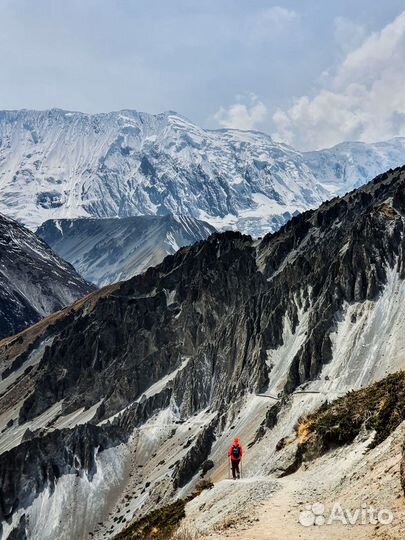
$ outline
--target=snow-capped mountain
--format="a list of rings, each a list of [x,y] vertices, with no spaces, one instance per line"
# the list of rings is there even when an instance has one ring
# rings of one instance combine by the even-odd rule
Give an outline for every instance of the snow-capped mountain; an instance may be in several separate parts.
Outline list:
[[[141,215],[183,214],[207,221],[217,227],[236,227],[243,231],[258,235],[278,227],[296,213],[319,204],[328,195],[302,159],[302,155],[286,145],[274,142],[267,134],[251,131],[225,130],[209,131],[200,128],[174,112],[153,115],[129,110],[93,115],[55,110],[41,112],[23,110],[0,112],[0,210],[34,229],[48,219],[87,217],[122,217]]]
[[[88,218],[49,220],[40,226],[36,233],[61,257],[72,264],[85,279],[99,286],[130,278],[161,262],[166,255],[175,253],[179,248],[206,238],[216,230],[207,223],[185,216],[174,216],[169,214],[164,216],[137,216],[119,219],[115,218],[104,219]]]
[[[0,348],[1,391],[0,396],[0,516],[4,538],[35,540],[79,540],[112,538],[134,520],[176,499],[187,502],[207,467],[216,484],[212,491],[213,506],[203,495],[190,503],[194,512],[205,512],[199,522],[209,535],[228,516],[220,510],[220,498],[232,501],[239,513],[248,499],[243,489],[249,487],[261,497],[263,483],[280,488],[276,478],[295,474],[301,463],[312,424],[304,425],[296,442],[295,427],[315,410],[327,414],[329,402],[373,383],[382,384],[389,374],[403,370],[405,318],[405,166],[376,177],[372,183],[293,218],[278,231],[258,241],[238,232],[215,233],[206,240],[180,250],[147,272],[92,293],[81,303],[25,331]],[[390,393],[369,391],[362,415],[350,420],[350,404],[357,405],[351,393],[342,413],[323,422],[324,439],[308,447],[308,459],[339,446],[341,452],[322,464],[315,498],[327,479],[350,490],[350,483],[371,470],[369,442],[380,446],[380,468],[374,492],[378,495],[390,469],[396,473],[392,499],[400,501],[399,463],[401,458],[399,445],[392,447],[390,436],[404,419],[403,407],[397,406],[398,392],[404,393],[403,375],[390,384]],[[244,482],[230,483],[227,479],[227,448],[237,434],[248,448],[243,464]],[[309,463],[290,482],[301,498]],[[353,451],[341,445],[361,435]],[[370,488],[370,481],[359,494],[359,508]],[[384,454],[391,445],[393,459],[384,463]],[[355,462],[359,473],[346,468]]]
[[[13,220],[0,214],[0,338],[14,334],[26,327],[33,324],[45,316],[68,305],[95,289],[95,288],[79,276],[71,265],[60,258],[41,240],[33,233]]]
[[[342,195],[366,183],[372,178],[386,170],[400,166],[405,163],[405,137],[398,137],[388,141],[375,143],[345,142],[328,149],[303,153],[304,161],[313,173],[315,178],[334,195]]]
[[[46,111],[0,111],[0,210],[33,229],[48,219],[87,217],[125,217],[137,215],[163,215],[169,213],[187,215],[207,221],[217,228],[234,228],[256,236],[275,230],[297,213],[316,206],[332,195],[370,180],[378,173],[403,163],[403,139],[375,145],[346,143],[330,150],[303,154],[284,144],[273,141],[269,135],[255,131],[242,131],[230,129],[204,130],[177,113],[169,112],[155,115],[128,110],[94,115],[53,109]]]

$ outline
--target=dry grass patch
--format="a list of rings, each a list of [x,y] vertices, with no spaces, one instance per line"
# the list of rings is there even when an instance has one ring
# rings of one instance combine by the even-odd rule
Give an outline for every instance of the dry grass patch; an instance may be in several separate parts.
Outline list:
[[[375,436],[370,446],[375,447],[386,439],[405,419],[405,370],[391,375],[363,389],[352,391],[340,398],[330,403],[326,403],[316,412],[301,419],[296,428],[297,439],[304,452],[311,451],[311,447],[317,446],[323,452],[331,448],[350,443],[355,439],[363,426],[368,430],[375,430]]]
[[[183,499],[179,499],[173,503],[157,509],[151,512],[142,518],[133,523],[123,531],[114,537],[114,540],[167,540],[173,537],[178,527],[180,522],[185,516],[185,510],[184,512],[185,502]],[[185,536],[176,538],[178,540],[190,540]]]

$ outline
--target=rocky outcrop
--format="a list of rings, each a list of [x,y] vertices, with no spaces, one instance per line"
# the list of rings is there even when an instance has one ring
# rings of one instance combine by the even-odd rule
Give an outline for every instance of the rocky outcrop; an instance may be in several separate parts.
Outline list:
[[[271,471],[274,475],[281,478],[288,475],[292,474],[298,470],[302,463],[303,454],[301,446],[295,441],[288,441],[288,443],[282,448],[280,450],[272,464]]]
[[[212,444],[215,439],[214,431],[218,421],[214,421],[198,436],[195,442],[186,455],[177,466],[174,472],[174,488],[183,487],[189,482],[204,463],[209,455],[211,450]]]
[[[308,336],[295,358],[291,366],[287,391],[291,391],[306,380],[316,377],[322,365],[331,360],[331,348],[330,333],[336,322],[336,315],[345,303],[358,302],[375,299],[385,284],[387,269],[397,264],[400,273],[404,263],[404,226],[403,211],[400,202],[405,180],[403,169],[398,169],[393,173],[381,175],[365,188],[324,204],[316,212],[308,212],[292,220],[276,234],[265,237],[259,248],[260,257],[265,261],[264,273],[268,275],[274,291],[283,291],[275,299],[281,312],[288,312],[293,328],[296,323],[298,308],[311,306]],[[276,346],[279,338],[274,331],[269,334],[268,348]],[[275,305],[267,324],[273,329],[276,310]]]
[[[255,254],[250,238],[237,233],[211,236],[209,240],[165,259],[161,266],[121,285],[113,295],[100,299],[89,314],[82,313],[66,326],[46,351],[38,367],[40,375],[36,390],[25,402],[20,412],[20,422],[25,421],[40,414],[57,401],[64,399],[64,412],[68,413],[83,406],[89,407],[103,398],[104,418],[114,414],[139,397],[154,383],[179,367],[184,358],[191,357],[186,367],[179,374],[172,394],[183,415],[190,415],[211,403],[216,407],[223,406],[222,381],[226,386],[226,393],[230,402],[238,391],[254,390],[265,383],[264,367],[257,358],[255,368],[238,374],[234,369],[247,363],[251,355],[256,355],[256,338],[249,314],[253,291],[264,278],[256,269]],[[240,287],[240,276],[244,276],[244,287]],[[238,334],[239,343],[230,338]],[[221,258],[216,257],[220,250]]]

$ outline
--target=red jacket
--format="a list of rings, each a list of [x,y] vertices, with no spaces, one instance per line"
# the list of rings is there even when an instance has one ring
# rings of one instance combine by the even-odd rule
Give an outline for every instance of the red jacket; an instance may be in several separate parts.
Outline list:
[[[232,461],[237,461],[241,459],[243,455],[243,449],[241,445],[239,444],[232,444],[228,452],[228,457],[230,457]],[[239,447],[240,451],[239,454],[239,458],[234,457],[233,452],[233,450],[234,446]]]

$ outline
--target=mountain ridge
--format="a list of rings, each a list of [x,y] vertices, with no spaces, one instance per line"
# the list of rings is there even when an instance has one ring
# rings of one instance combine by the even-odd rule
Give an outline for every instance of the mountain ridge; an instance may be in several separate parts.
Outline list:
[[[0,214],[0,282],[1,286],[0,299],[0,338],[12,335],[33,324],[45,316],[64,307],[92,291],[94,287],[77,274],[73,267],[54,253],[47,244],[30,231],[10,218]]]
[[[167,254],[172,254],[181,247],[192,244],[199,240],[204,239],[216,230],[208,223],[184,216],[175,216],[168,214],[164,216],[134,216],[123,218],[84,218],[53,220],[46,221],[37,229],[36,234],[49,244],[63,259],[69,261],[84,278],[98,286],[103,286],[118,281],[126,280],[137,274],[142,273],[149,267],[158,265]]]
[[[348,180],[336,177],[336,165],[343,167],[342,161],[352,159],[341,154],[312,153],[309,157],[285,144],[274,141],[269,135],[256,131],[226,130],[204,130],[177,113],[168,112],[155,115],[128,110],[94,115],[53,109],[39,112],[26,110],[0,114],[0,210],[34,228],[48,219],[87,217],[123,217],[135,215],[162,215],[170,213],[187,215],[208,222],[218,229],[236,228],[256,237],[278,228],[295,214],[317,206],[343,188],[351,188],[356,180],[367,181],[384,169],[403,164],[403,149],[396,146],[382,162],[378,161],[370,145],[359,158],[363,168],[362,175],[355,166]],[[316,171],[325,173],[317,176]]]

